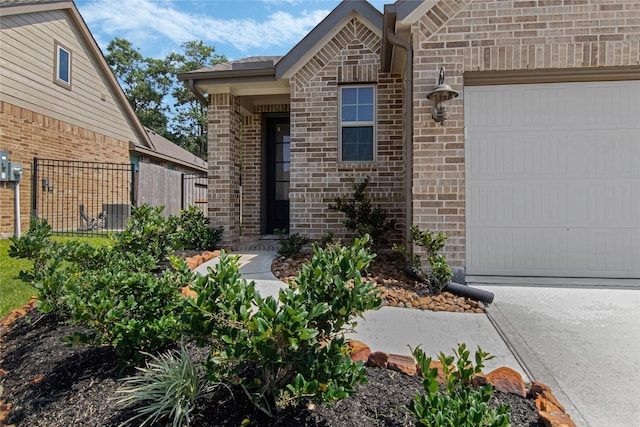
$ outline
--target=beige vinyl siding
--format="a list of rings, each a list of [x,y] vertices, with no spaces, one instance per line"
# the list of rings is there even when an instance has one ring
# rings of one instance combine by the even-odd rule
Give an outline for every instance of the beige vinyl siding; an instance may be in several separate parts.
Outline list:
[[[0,52],[0,92],[4,99],[14,104],[81,127],[124,141],[140,141],[125,113],[121,108],[100,69],[70,17],[63,11],[46,12],[7,16],[2,17]],[[72,54],[71,83],[72,90],[68,90],[53,83],[54,61],[54,49],[56,41],[70,49]]]

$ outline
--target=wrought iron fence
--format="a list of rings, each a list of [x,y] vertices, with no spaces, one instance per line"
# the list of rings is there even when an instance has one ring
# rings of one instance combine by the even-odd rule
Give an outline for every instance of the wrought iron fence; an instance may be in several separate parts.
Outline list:
[[[130,216],[132,202],[134,198],[132,180],[132,165],[128,164],[42,159],[35,158],[33,166],[32,191],[32,215],[40,219],[46,219],[55,233],[93,235],[124,229]]]
[[[207,216],[207,172],[201,173],[182,173],[182,186],[181,209],[185,209],[189,206],[193,205],[197,207]]]

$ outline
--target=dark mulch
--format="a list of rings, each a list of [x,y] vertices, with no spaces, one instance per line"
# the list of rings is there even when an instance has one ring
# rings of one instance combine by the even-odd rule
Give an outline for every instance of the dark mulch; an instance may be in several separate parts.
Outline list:
[[[82,345],[70,347],[61,340],[80,328],[61,321],[57,316],[33,312],[13,325],[11,331],[0,344],[0,367],[8,373],[1,383],[0,400],[13,403],[8,423],[19,426],[115,426],[132,416],[132,409],[123,407],[113,400],[119,379],[134,373],[134,369],[122,370],[116,366],[114,352],[108,347]],[[244,419],[250,420],[252,426],[406,426],[415,425],[415,421],[406,408],[413,394],[422,388],[419,380],[390,370],[369,368],[367,372],[368,383],[360,386],[354,395],[329,407],[322,405],[310,410],[306,408],[288,409],[271,420],[251,405],[240,391],[222,388],[202,401],[193,418],[194,426],[240,426]],[[512,407],[512,426],[542,426],[531,399],[497,393],[495,399]],[[201,360],[206,352],[195,347],[190,350],[195,359]]]

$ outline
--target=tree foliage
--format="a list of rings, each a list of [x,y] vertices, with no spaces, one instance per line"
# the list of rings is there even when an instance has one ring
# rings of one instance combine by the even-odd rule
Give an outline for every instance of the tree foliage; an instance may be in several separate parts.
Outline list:
[[[121,38],[116,38],[109,43],[105,57],[115,74],[131,106],[143,125],[174,142],[185,149],[201,157],[206,159],[207,123],[206,106],[199,103],[193,94],[177,79],[176,74],[194,70],[226,61],[225,56],[216,54],[214,47],[205,45],[202,41],[189,41],[182,44],[183,53],[173,52],[161,59],[146,57],[130,42]]]

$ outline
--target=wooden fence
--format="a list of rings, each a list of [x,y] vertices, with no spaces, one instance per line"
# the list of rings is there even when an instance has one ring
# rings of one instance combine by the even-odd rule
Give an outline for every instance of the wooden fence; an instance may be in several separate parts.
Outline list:
[[[178,215],[180,210],[192,205],[198,206],[206,214],[207,210],[206,189],[206,173],[198,174],[186,174],[179,171],[170,170],[154,164],[140,163],[135,175],[135,205],[139,206],[146,203],[152,206],[164,206],[163,215]]]

